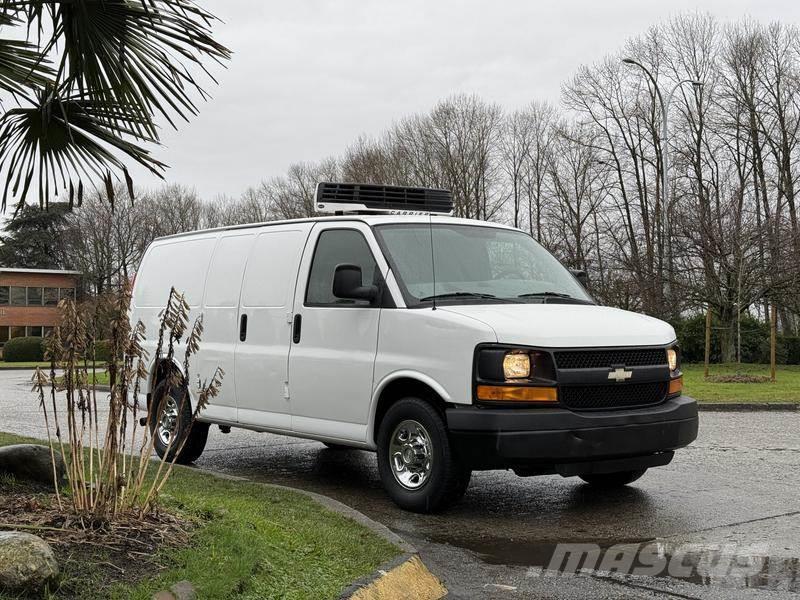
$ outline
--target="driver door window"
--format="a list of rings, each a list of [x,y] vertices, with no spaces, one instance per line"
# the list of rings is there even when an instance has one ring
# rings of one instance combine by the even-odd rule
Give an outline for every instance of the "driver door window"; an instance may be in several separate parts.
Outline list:
[[[318,307],[331,306],[356,306],[367,307],[371,305],[368,301],[337,298],[333,295],[333,280],[336,266],[340,264],[353,264],[361,267],[362,277],[362,285],[379,285],[380,273],[375,260],[364,236],[356,230],[342,229],[323,230],[318,239],[310,271],[305,300],[305,305]]]

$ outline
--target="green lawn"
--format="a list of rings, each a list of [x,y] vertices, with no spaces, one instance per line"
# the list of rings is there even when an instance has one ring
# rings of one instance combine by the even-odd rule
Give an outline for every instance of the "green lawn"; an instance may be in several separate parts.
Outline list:
[[[98,385],[104,386],[108,386],[110,381],[110,376],[104,366],[102,367],[98,366],[95,372],[94,379],[94,383]],[[57,382],[62,383],[65,377],[61,376],[57,378]],[[88,371],[89,379],[92,375],[91,370]]]
[[[0,370],[7,369],[34,369],[37,367],[44,369],[50,369],[50,362],[6,362],[0,360]],[[105,363],[97,363],[97,369],[105,369]]]
[[[50,362],[10,362],[0,361],[0,370],[5,369],[17,369],[28,368],[33,369],[37,367],[46,368],[50,367]]]
[[[800,403],[800,365],[779,365],[777,369],[777,379],[775,383],[712,383],[704,380],[702,364],[686,364],[681,367],[684,375],[684,392],[700,402],[787,403]],[[769,365],[755,364],[722,364],[720,365],[710,365],[710,375],[716,375],[741,373],[745,374],[769,376]]]
[[[84,563],[62,565],[73,597],[93,599],[114,598],[151,599],[154,593],[182,580],[192,581],[202,599],[255,598],[336,598],[344,587],[375,570],[379,566],[400,553],[398,549],[359,524],[324,508],[305,496],[252,483],[219,479],[191,468],[177,467],[162,496],[163,505],[170,510],[203,523],[193,534],[190,548],[163,552],[160,562],[168,568],[132,586],[116,584],[110,588],[99,585],[98,566]],[[0,433],[0,446],[27,441],[14,435]]]

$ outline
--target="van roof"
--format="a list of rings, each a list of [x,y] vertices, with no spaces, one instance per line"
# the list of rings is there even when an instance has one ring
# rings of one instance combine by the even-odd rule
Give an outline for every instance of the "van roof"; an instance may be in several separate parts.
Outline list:
[[[336,222],[362,222],[370,226],[400,223],[429,223],[483,226],[514,230],[516,228],[506,225],[482,220],[458,218],[449,216],[421,214],[408,215],[386,214],[352,214],[344,215],[282,220],[235,225],[181,233],[158,238],[153,241],[159,241],[219,232],[297,223]]]

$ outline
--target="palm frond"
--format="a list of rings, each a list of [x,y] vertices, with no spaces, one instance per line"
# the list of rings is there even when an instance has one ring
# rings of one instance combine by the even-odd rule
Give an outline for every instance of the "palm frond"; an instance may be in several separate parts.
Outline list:
[[[23,94],[32,87],[41,87],[46,85],[52,80],[54,73],[39,51],[38,47],[26,41],[5,39],[0,38],[0,90],[5,90],[17,94]],[[0,27],[18,25],[19,21],[0,7]]]
[[[53,195],[68,193],[70,203],[81,201],[85,185],[105,186],[110,202],[114,201],[112,172],[123,175],[131,197],[134,185],[122,160],[127,156],[161,177],[166,165],[154,159],[144,145],[160,142],[155,119],[160,114],[173,126],[175,117],[186,120],[197,112],[195,99],[207,97],[195,77],[207,71],[202,61],[209,58],[219,62],[230,57],[230,51],[211,37],[211,25],[216,19],[189,0],[0,0],[0,26],[27,23],[28,41],[0,41],[0,88],[13,92],[20,104],[0,117],[0,182],[3,194],[0,209],[5,210],[10,195],[21,207],[31,189],[38,188],[40,206],[46,206]],[[43,59],[55,55],[52,67]]]
[[[53,18],[53,40],[63,40],[65,80],[78,95],[111,104],[127,105],[139,113],[143,125],[142,136],[157,139],[158,133],[152,119],[154,114],[160,114],[174,127],[174,116],[186,120],[198,112],[192,95],[207,97],[191,70],[207,72],[201,60],[204,56],[219,61],[230,57],[230,51],[212,38],[210,27],[215,18],[189,0],[79,0],[48,2],[44,0],[29,0],[30,5],[57,5]]]
[[[143,119],[135,111],[117,107],[110,107],[100,101],[73,96],[59,97],[51,88],[39,92],[36,105],[9,109],[0,119],[0,176],[4,176],[1,210],[5,210],[9,194],[16,199],[18,207],[23,205],[32,183],[36,183],[39,191],[39,205],[46,208],[51,196],[68,191],[71,204],[77,187],[79,203],[86,182],[102,181],[107,183],[111,181],[111,169],[127,173],[125,166],[115,152],[121,153],[142,165],[158,176],[162,176],[165,165],[152,157],[147,149],[126,139],[143,126]],[[156,140],[144,138],[147,143]]]

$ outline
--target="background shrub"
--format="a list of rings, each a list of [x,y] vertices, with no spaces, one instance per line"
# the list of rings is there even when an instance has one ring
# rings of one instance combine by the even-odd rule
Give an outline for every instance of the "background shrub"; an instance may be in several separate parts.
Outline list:
[[[110,340],[97,340],[94,345],[94,353],[95,361],[107,363],[110,359],[111,353],[111,344]],[[92,348],[89,348],[87,358],[91,361],[92,353]]]
[[[741,321],[741,359],[743,363],[770,363],[770,336],[769,325],[749,315],[743,315]],[[682,360],[688,363],[702,363],[704,359],[705,329],[705,315],[701,313],[687,318],[672,322],[681,348]],[[800,364],[800,337],[795,336],[777,335],[776,360],[778,364]],[[712,321],[710,363],[719,363],[721,358],[719,322],[715,317]],[[734,344],[736,334],[734,329]]]
[[[704,362],[705,326],[705,315],[700,314],[673,322],[672,324],[675,329],[681,352],[682,361],[689,363]],[[712,337],[710,362],[718,362],[720,355],[719,344],[715,342],[713,334]]]
[[[17,337],[6,342],[3,348],[3,360],[6,362],[22,362],[43,361],[44,357],[43,338],[39,337]]]
[[[786,364],[800,365],[800,336],[780,336],[778,339],[780,345],[784,346],[785,352]]]

